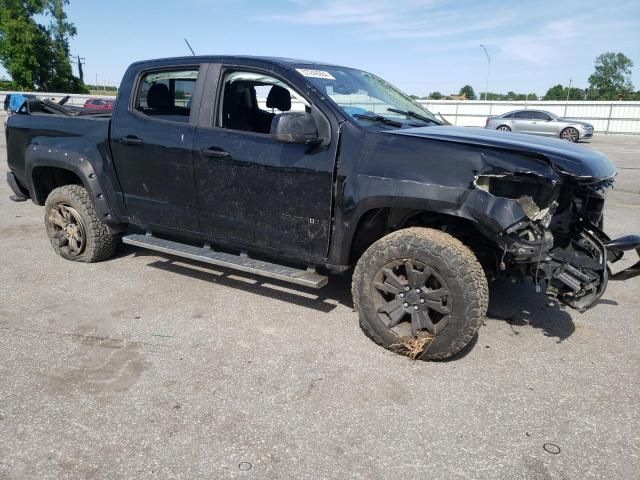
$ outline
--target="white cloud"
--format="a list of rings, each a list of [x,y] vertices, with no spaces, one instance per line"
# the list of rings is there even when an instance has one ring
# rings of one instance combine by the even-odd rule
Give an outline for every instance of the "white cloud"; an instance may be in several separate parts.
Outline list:
[[[415,51],[437,51],[442,52],[465,49],[477,49],[480,43],[488,45],[495,51],[501,49],[500,56],[533,65],[546,65],[564,58],[581,42],[599,39],[614,32],[631,32],[637,29],[639,20],[633,16],[622,19],[612,15],[609,5],[597,3],[584,10],[584,0],[566,0],[565,15],[558,17],[556,0],[544,0],[528,5],[518,3],[507,5],[500,1],[491,2],[463,1],[454,3],[440,0],[289,0],[286,7],[273,14],[266,14],[255,17],[260,20],[300,25],[348,28],[353,35],[366,40],[406,41]],[[621,0],[626,8],[631,12],[638,10],[635,0]]]
[[[275,21],[299,25],[324,26],[351,26],[358,29],[356,33],[365,35],[370,38],[410,39],[442,37],[499,27],[506,24],[514,15],[505,13],[477,16],[483,12],[482,7],[467,7],[462,10],[457,6],[452,7],[441,0],[413,0],[398,2],[392,2],[385,0],[319,0],[315,1],[299,0],[290,0],[291,7],[287,13],[272,14],[259,16],[260,20]],[[470,18],[473,21],[463,21]]]
[[[542,65],[547,63],[560,55],[564,54],[565,50],[579,34],[576,22],[572,20],[562,20],[560,21],[554,21],[544,24],[530,32],[521,34],[508,36],[502,39],[501,46],[503,52],[506,57],[514,59],[523,60],[532,63]]]

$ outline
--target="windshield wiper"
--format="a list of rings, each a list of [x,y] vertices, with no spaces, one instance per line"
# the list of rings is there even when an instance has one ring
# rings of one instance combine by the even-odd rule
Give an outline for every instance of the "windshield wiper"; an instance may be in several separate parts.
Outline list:
[[[366,120],[378,122],[397,127],[402,127],[403,125],[402,123],[380,115],[353,114],[353,117]]]
[[[408,117],[417,119],[425,122],[432,123],[439,125],[439,122],[435,120],[415,112],[409,110],[405,111],[393,108],[387,108],[387,110],[391,112],[400,114],[405,115]]]

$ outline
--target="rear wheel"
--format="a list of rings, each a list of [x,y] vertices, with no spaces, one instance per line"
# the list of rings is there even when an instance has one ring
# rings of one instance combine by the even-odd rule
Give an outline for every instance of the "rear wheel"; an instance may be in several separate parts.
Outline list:
[[[560,134],[560,138],[574,143],[578,141],[579,139],[579,133],[577,129],[572,127],[568,127],[564,129],[563,129],[561,133]]]
[[[510,132],[511,130],[512,129],[508,126],[506,125],[502,125],[498,127],[497,130],[502,131]]]
[[[86,189],[78,185],[67,185],[54,189],[49,195],[45,204],[45,222],[47,233],[54,251],[62,257],[69,260],[89,263],[105,260],[113,256],[117,243],[117,237],[111,233],[107,225],[100,221]]]
[[[486,278],[481,266],[471,251],[458,240],[441,231],[417,227],[397,231],[376,242],[362,255],[355,268],[352,287],[354,304],[359,315],[361,327],[375,342],[390,350],[415,358],[428,359],[444,359],[458,352],[472,340],[485,316],[488,302],[488,288]]]

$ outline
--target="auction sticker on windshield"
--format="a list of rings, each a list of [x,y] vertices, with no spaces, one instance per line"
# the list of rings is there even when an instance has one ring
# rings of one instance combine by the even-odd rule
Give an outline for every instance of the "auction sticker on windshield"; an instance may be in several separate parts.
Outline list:
[[[331,80],[336,80],[329,72],[321,70],[305,69],[295,69],[305,77],[319,78]]]

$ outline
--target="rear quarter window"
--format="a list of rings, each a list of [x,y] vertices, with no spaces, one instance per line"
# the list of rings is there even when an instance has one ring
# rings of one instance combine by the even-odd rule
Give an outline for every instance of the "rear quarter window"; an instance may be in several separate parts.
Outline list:
[[[149,72],[142,75],[136,94],[134,109],[143,114],[158,119],[188,123],[191,111],[191,101],[198,75],[198,68],[191,69],[158,71]]]

